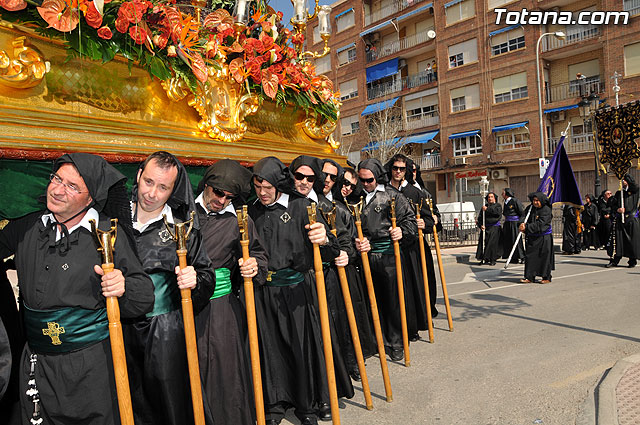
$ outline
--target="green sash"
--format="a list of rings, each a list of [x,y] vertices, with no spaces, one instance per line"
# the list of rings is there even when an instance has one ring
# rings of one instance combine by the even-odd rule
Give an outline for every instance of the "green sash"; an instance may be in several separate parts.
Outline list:
[[[215,285],[215,289],[213,294],[210,298],[211,300],[227,295],[231,293],[232,289],[230,270],[227,268],[216,268],[215,271],[215,279],[216,277]]]
[[[23,304],[26,331],[28,344],[34,351],[47,354],[58,354],[78,350],[103,340],[109,336],[108,323],[106,308],[92,310],[75,307],[71,307],[55,310],[34,310]]]
[[[170,312],[176,310],[180,307],[180,297],[177,293],[178,291],[177,278],[174,272],[160,272],[149,274],[149,275],[153,282],[155,299],[153,311],[146,314],[146,317],[152,317]]]
[[[289,268],[287,268],[274,271],[269,271],[266,283],[267,286],[289,286],[296,285],[304,281],[304,274],[293,269]]]
[[[374,241],[371,241],[371,252],[374,253],[390,254],[394,254],[393,244],[390,238],[387,238],[378,240]]]

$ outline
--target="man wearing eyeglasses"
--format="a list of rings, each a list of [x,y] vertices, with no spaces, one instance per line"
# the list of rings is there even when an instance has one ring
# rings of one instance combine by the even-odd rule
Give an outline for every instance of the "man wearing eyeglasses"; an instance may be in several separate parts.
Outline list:
[[[328,400],[328,391],[319,317],[316,304],[315,277],[313,266],[313,244],[319,244],[323,261],[332,261],[340,254],[337,238],[328,232],[323,217],[318,213],[317,223],[309,225],[307,207],[312,203],[295,189],[291,172],[277,157],[266,157],[257,162],[253,169],[253,183],[258,200],[250,206],[249,211],[269,258],[268,266],[269,270],[265,285],[256,290],[256,312],[258,325],[267,425],[276,425],[280,423],[289,407],[293,407],[296,415],[303,425],[316,425],[318,403]],[[308,171],[300,174],[313,175]]]
[[[180,269],[175,242],[165,224],[165,219],[174,232],[174,223],[188,221],[195,205],[192,188],[184,166],[171,153],[160,151],[150,155],[139,167],[132,191],[131,213],[133,218],[134,236],[144,269],[153,280],[155,288],[155,303],[152,311],[127,323],[123,327],[130,379],[134,417],[137,424],[161,424],[181,425],[193,422],[193,416],[185,339],[181,308],[180,289],[190,289],[195,316],[208,304],[214,289],[215,277],[203,244],[198,218],[194,218],[193,228],[187,241],[187,268]],[[206,408],[205,415],[210,416]]]
[[[137,317],[151,310],[153,303],[153,284],[145,273],[127,235],[131,222],[127,207],[125,177],[99,156],[82,153],[64,154],[55,161],[46,192],[46,209],[12,221],[0,232],[0,260],[14,254],[19,278],[20,308],[26,331],[27,343],[24,348],[19,374],[21,423],[68,424],[119,424],[117,395],[115,390],[105,297],[118,297],[121,318]],[[90,220],[94,220],[99,230],[111,229],[111,218],[118,218],[113,262],[116,269],[105,274],[100,266],[102,262],[92,231]],[[2,416],[8,421],[8,411]]]
[[[365,192],[365,203],[362,213],[362,221],[364,240],[356,239],[356,248],[361,252],[370,252],[369,256],[374,287],[379,306],[379,310],[385,346],[392,360],[399,361],[404,357],[399,304],[399,296],[406,296],[397,292],[396,270],[394,253],[392,241],[401,241],[402,246],[416,243],[417,227],[414,213],[406,197],[395,188],[389,184],[386,171],[378,159],[370,158],[362,161],[358,164],[358,175]],[[396,199],[396,211],[397,227],[392,230],[390,203],[392,199]]]
[[[264,284],[267,273],[267,257],[252,219],[248,218],[248,231],[250,258],[243,262],[236,208],[241,209],[250,190],[252,173],[235,161],[224,158],[208,168],[198,186],[199,195],[196,199],[197,209],[204,244],[216,275],[216,287],[208,305],[196,319],[200,371],[202,376],[205,402],[209,404],[215,424],[230,424],[247,425],[255,423],[255,411],[251,375],[248,358],[246,314],[241,297],[243,278],[252,278],[257,285]]]

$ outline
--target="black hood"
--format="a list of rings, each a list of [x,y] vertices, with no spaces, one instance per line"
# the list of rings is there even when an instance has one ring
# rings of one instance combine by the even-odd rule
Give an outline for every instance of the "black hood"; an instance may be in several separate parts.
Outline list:
[[[504,189],[504,191],[507,197],[515,197],[514,191],[510,188],[508,187]]]
[[[485,200],[488,204],[488,199],[489,195],[493,194],[494,195],[494,199],[497,204],[498,202],[498,198],[495,192],[491,191],[489,192],[488,192],[485,198]]]
[[[331,191],[334,199],[342,199],[340,191],[341,187],[341,183],[344,175],[344,168],[335,161],[331,159],[322,159],[322,168],[327,163],[331,164],[337,168],[337,175],[336,180],[333,186]],[[326,173],[325,178],[326,180]]]
[[[630,175],[632,174],[627,173],[623,178],[628,184],[629,189],[634,188],[636,187],[636,183],[634,178]]]
[[[420,185],[420,187],[426,191],[426,187],[423,180],[421,176],[421,172],[420,167],[418,163],[414,163],[417,171],[416,174],[416,176],[414,180]]]
[[[362,184],[359,179],[355,168],[348,167],[343,169],[342,176],[339,178],[334,187],[338,188],[334,193],[335,199],[346,203],[353,204],[359,202],[361,196],[363,196],[363,189]],[[353,174],[356,178],[356,183],[355,187],[350,195],[345,199],[342,195],[341,190],[344,182],[346,182],[346,170]]]
[[[280,192],[290,194],[294,192],[293,180],[288,168],[277,157],[270,156],[261,159],[253,165],[253,176],[265,180],[271,184]]]
[[[290,164],[289,169],[292,174],[296,172],[298,168],[305,165],[311,168],[316,178],[313,184],[313,189],[318,196],[323,194],[325,175],[322,171],[322,161],[318,158],[313,157],[305,155],[302,155],[295,158]]]
[[[410,184],[414,184],[414,179],[413,179],[411,170],[414,163],[408,157],[404,156],[399,159],[394,156],[388,161],[384,164],[384,168],[387,173],[388,182],[392,180],[392,168],[395,161],[402,160],[405,162],[406,169],[405,170],[405,175],[404,179]]]
[[[196,211],[195,200],[191,183],[185,168],[179,160],[173,154],[167,154],[174,159],[178,172],[172,193],[167,202],[175,217],[181,221],[186,221],[191,218],[190,213]],[[138,181],[136,181],[132,188],[132,201],[137,202]],[[199,224],[197,214],[194,217],[194,228],[199,229]],[[142,170],[144,162],[139,166],[138,173]]]
[[[542,192],[533,192],[528,195],[528,197],[532,203],[533,202],[533,198],[536,197],[540,200],[542,206],[547,205],[551,208],[551,204],[547,195]]]
[[[358,164],[358,170],[366,169],[372,172],[378,184],[384,184],[388,183],[388,177],[386,171],[379,160],[374,158],[369,158],[362,161]]]
[[[200,193],[204,190],[205,185],[221,190],[229,192],[238,197],[239,205],[245,201],[251,190],[251,183],[252,173],[246,168],[241,165],[236,161],[228,159],[219,160],[219,161],[207,168],[203,177],[198,185],[197,192]]]

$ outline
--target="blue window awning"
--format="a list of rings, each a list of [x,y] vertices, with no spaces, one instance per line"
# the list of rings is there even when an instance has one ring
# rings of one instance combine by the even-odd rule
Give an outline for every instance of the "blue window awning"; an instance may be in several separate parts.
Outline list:
[[[351,8],[349,9],[348,9],[338,14],[334,17],[336,20],[341,16],[347,13],[351,12],[355,9]]]
[[[362,37],[366,35],[379,30],[387,26],[392,24],[392,20],[389,20],[382,23],[360,33],[360,37]]]
[[[366,68],[366,81],[367,83],[398,73],[398,57],[384,62],[368,68]]]
[[[444,7],[447,8],[459,3],[460,3],[464,0],[455,0],[445,3]]]
[[[421,12],[428,9],[432,7],[432,3],[428,3],[428,4],[413,10],[407,13],[396,18],[397,22],[401,21],[411,16]]]
[[[381,102],[373,104],[367,106],[361,114],[361,116],[369,115],[386,109],[392,107],[396,103],[399,98],[397,96],[396,98]]]
[[[423,144],[427,143],[433,139],[439,132],[439,130],[435,130],[435,131],[428,132],[410,136],[405,139],[403,143],[408,143]]]
[[[489,37],[495,36],[495,35],[512,30],[522,26],[519,24],[515,24],[517,25],[514,25],[502,28],[489,33]]]
[[[341,53],[341,52],[349,49],[353,47],[355,47],[355,42],[350,44],[349,44],[345,46],[341,47],[336,50],[336,53]]]
[[[544,110],[544,114],[549,113],[566,110],[578,108],[578,105],[569,105],[567,106],[549,109]]]
[[[470,136],[475,136],[480,135],[480,130],[471,130],[473,131],[469,131],[451,134],[448,139],[453,139],[462,138]]]
[[[492,132],[498,132],[505,131],[517,128],[524,127],[529,123],[529,121],[526,121],[522,122],[498,126],[496,126],[492,128]]]

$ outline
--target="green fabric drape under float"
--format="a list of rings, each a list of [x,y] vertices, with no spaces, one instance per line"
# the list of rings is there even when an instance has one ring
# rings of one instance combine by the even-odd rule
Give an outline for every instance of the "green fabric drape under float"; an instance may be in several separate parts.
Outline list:
[[[38,198],[44,195],[52,169],[53,161],[43,161],[0,159],[0,219],[14,219],[44,208],[44,204],[38,202]],[[130,191],[140,164],[111,164],[127,177],[127,187]],[[187,166],[186,168],[195,194],[198,183],[204,174],[207,167],[203,166],[199,167]]]

